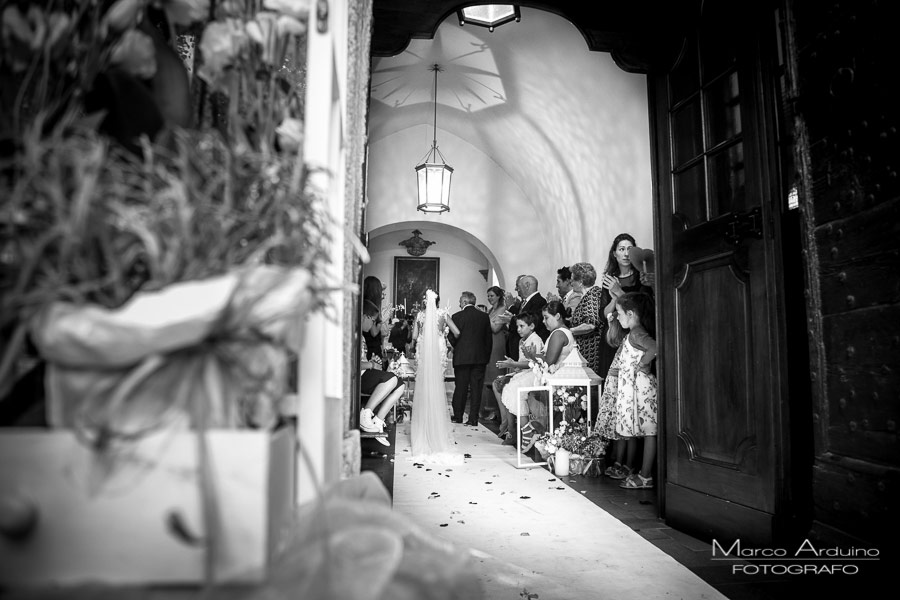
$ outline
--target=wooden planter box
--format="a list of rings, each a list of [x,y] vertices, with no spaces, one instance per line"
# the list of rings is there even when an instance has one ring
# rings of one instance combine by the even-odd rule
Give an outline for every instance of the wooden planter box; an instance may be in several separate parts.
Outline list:
[[[0,435],[0,585],[39,585],[93,583],[126,584],[203,582],[205,573],[204,518],[198,484],[197,435],[189,431],[156,433],[140,441],[127,453],[118,453],[113,473],[107,475],[94,453],[67,430],[10,429]],[[295,436],[292,428],[283,428],[273,433],[242,430],[213,430],[208,435],[213,479],[217,495],[220,525],[215,551],[214,580],[218,582],[254,582],[264,579],[269,562],[286,542],[294,509]],[[23,506],[32,507],[36,520],[23,532],[10,525],[15,513],[22,513]]]

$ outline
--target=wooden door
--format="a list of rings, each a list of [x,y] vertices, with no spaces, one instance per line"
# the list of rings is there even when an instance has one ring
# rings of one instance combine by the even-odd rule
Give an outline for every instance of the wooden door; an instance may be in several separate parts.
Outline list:
[[[680,59],[668,74],[652,78],[658,185],[657,242],[659,266],[658,307],[661,348],[661,417],[664,423],[662,475],[665,519],[673,526],[707,539],[741,539],[746,544],[772,542],[785,507],[784,472],[786,461],[783,370],[782,288],[774,156],[775,146],[762,51],[767,15],[732,15],[736,4],[715,1],[705,2],[697,29],[688,35]]]

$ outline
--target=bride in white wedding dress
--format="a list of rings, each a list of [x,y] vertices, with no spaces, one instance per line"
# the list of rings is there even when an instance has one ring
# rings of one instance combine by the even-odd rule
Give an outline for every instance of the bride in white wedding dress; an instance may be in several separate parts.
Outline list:
[[[462,464],[463,453],[453,452],[455,445],[452,435],[449,407],[444,382],[444,372],[447,361],[446,340],[443,333],[445,326],[458,335],[459,331],[450,316],[443,311],[439,314],[436,304],[437,295],[433,290],[426,290],[424,316],[420,315],[416,323],[418,334],[416,345],[417,366],[410,432],[412,461],[444,464]]]

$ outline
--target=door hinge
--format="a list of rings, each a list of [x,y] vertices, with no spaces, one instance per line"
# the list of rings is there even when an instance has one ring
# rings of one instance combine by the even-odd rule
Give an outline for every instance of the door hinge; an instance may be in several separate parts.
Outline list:
[[[744,213],[738,213],[731,216],[724,224],[724,237],[727,243],[734,246],[739,245],[742,240],[749,237],[757,239],[763,239],[762,219],[761,208],[756,207],[751,210]]]

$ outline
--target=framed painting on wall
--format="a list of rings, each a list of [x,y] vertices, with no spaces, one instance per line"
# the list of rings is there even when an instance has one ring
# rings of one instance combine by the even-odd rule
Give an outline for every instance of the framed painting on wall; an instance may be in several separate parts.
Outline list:
[[[432,289],[439,295],[439,276],[440,258],[418,258],[394,257],[394,305],[400,305],[405,306],[408,315],[413,309],[422,309],[424,293],[428,289]]]

